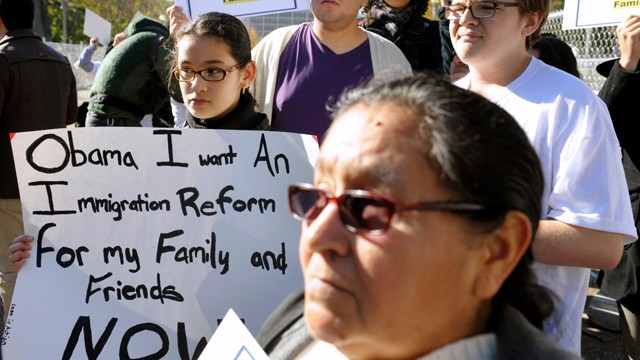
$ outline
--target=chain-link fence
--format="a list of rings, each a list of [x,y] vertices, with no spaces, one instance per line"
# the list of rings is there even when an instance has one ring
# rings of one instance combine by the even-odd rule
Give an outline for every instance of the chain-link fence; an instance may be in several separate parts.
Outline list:
[[[606,79],[596,72],[595,67],[602,62],[619,56],[619,49],[614,26],[607,27],[562,31],[563,11],[557,11],[550,14],[547,22],[541,32],[552,33],[567,43],[571,46],[578,61],[578,67],[583,79],[594,91],[598,91]],[[75,62],[86,45],[77,44],[47,43],[52,47],[66,55],[71,63]],[[79,90],[89,89],[93,81],[93,75],[87,73],[81,69],[74,69],[77,81],[77,86]],[[101,60],[104,56],[105,47],[100,47],[93,56],[93,60]]]
[[[66,56],[71,64],[75,63],[84,49],[89,44],[71,44],[47,42],[48,45]],[[94,76],[79,68],[74,67],[73,71],[76,78],[76,86],[78,90],[89,90],[93,82]],[[102,46],[97,49],[92,58],[93,61],[99,61],[103,59],[106,47]]]
[[[543,33],[552,33],[571,46],[577,59],[579,70],[583,79],[594,91],[598,91],[604,83],[605,78],[597,73],[595,69],[598,64],[604,61],[614,58],[619,57],[619,48],[614,26],[606,27],[583,29],[578,29],[562,31],[563,11],[557,11],[551,13],[545,25],[542,30]]]

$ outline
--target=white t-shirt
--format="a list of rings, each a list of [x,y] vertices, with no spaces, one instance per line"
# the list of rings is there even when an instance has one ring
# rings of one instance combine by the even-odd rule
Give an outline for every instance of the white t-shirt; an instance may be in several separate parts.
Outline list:
[[[625,235],[625,243],[634,242],[636,235],[628,192],[621,160],[621,150],[606,106],[582,80],[533,58],[521,75],[505,87],[498,88],[487,98],[509,112],[524,129],[537,152],[541,162],[545,183],[542,205],[542,219],[555,219],[568,224]],[[557,341],[561,347],[580,354],[581,319],[586,299],[590,269],[578,267],[558,266],[536,263],[534,267],[541,284],[551,289],[558,297],[555,314],[545,323],[545,332]],[[468,90],[470,78],[466,76],[455,84]]]

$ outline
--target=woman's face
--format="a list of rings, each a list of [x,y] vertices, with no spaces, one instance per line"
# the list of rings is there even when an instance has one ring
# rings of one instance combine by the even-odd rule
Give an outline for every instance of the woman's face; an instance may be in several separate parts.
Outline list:
[[[300,247],[300,256],[305,282],[305,320],[313,336],[334,345],[349,358],[414,358],[450,342],[462,333],[468,335],[476,331],[480,302],[471,295],[474,279],[479,273],[480,251],[470,245],[483,235],[471,235],[460,216],[440,211],[408,211],[395,214],[388,229],[382,234],[352,233],[343,226],[337,204],[331,201],[314,220],[303,223]],[[315,173],[315,186],[334,196],[339,196],[347,190],[366,190],[383,196],[397,203],[454,200],[454,196],[439,184],[439,174],[430,167],[424,157],[408,139],[407,130],[397,131],[397,124],[410,115],[399,106],[384,104],[374,106],[356,105],[336,119],[322,147]]]
[[[189,112],[196,118],[215,120],[231,112],[236,106],[239,100],[241,89],[248,87],[250,83],[247,78],[246,70],[243,66],[232,68],[238,64],[231,54],[230,47],[223,41],[213,36],[197,37],[186,35],[177,42],[177,65],[179,69],[189,69],[195,71],[215,68],[221,70],[228,71],[222,81],[207,81],[197,74],[192,81],[180,82],[180,87],[184,102]],[[253,62],[247,65],[253,66]]]

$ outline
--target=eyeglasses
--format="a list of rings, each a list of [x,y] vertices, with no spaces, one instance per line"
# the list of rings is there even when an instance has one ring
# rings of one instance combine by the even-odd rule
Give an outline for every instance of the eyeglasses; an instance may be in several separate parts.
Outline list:
[[[444,5],[444,13],[447,20],[456,20],[462,17],[466,9],[470,9],[472,16],[477,19],[489,18],[494,16],[496,8],[513,7],[517,7],[518,3],[492,2],[482,2],[478,3],[474,3],[468,6],[460,5]]]
[[[289,206],[293,217],[301,221],[311,222],[316,219],[327,205],[331,202],[335,202],[338,206],[341,220],[346,229],[354,233],[361,233],[380,234],[386,231],[395,213],[412,210],[421,211],[479,212],[489,210],[488,206],[473,203],[459,202],[430,202],[396,203],[382,196],[363,190],[347,190],[342,195],[335,197],[309,184],[294,184],[289,187]]]
[[[232,72],[244,65],[246,63],[240,63],[226,70],[214,67],[208,68],[202,70],[196,71],[192,69],[188,68],[176,68],[173,73],[175,77],[178,81],[183,82],[193,81],[198,74],[206,81],[216,82],[221,81],[225,78],[227,74]]]

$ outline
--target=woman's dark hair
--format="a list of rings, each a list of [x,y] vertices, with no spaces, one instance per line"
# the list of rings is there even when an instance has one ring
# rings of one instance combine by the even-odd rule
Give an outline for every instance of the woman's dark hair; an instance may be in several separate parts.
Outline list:
[[[8,31],[12,31],[18,29],[32,29],[34,20],[35,12],[33,0],[0,0],[0,17]]]
[[[414,76],[390,81],[373,80],[360,87],[344,92],[338,101],[333,114],[335,118],[357,104],[369,105],[390,104],[397,105],[412,115],[406,118],[407,124],[398,124],[399,128],[404,129],[430,166],[440,172],[441,184],[456,195],[458,200],[488,205],[491,210],[477,216],[470,214],[465,217],[473,224],[472,228],[487,231],[497,228],[504,220],[506,213],[511,210],[520,211],[527,216],[535,234],[541,215],[541,200],[544,183],[541,167],[536,153],[524,132],[515,120],[503,109],[478,95],[454,86],[447,80],[434,74],[419,74]],[[550,292],[538,283],[532,268],[533,255],[530,247],[493,299],[493,310],[499,312],[506,302],[521,311],[533,325],[542,328],[542,323],[554,310],[553,298]]]
[[[245,25],[237,18],[228,14],[216,12],[210,12],[198,16],[188,23],[176,34],[176,47],[179,40],[185,36],[191,36],[198,37],[209,36],[217,38],[221,40],[229,46],[233,58],[239,63],[246,63],[251,61],[251,44],[248,31]],[[178,56],[174,56],[175,62]]]
[[[582,78],[579,72],[576,58],[570,46],[562,40],[551,34],[542,34],[539,40],[533,44],[532,49],[538,51],[540,60],[547,64],[569,73],[579,78]]]

